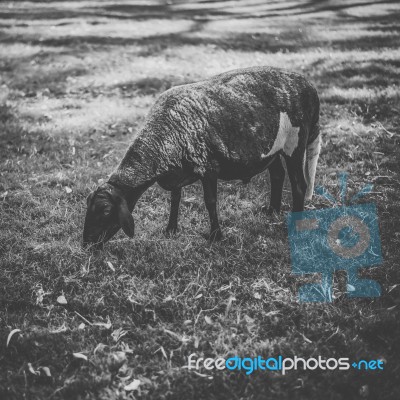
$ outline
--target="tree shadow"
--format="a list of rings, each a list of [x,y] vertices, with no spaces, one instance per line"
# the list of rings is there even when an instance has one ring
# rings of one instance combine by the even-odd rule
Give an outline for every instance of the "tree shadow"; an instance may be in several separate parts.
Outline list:
[[[75,54],[80,52],[79,48],[86,45],[93,46],[138,46],[142,48],[138,55],[153,54],[157,51],[189,45],[195,46],[204,45],[211,45],[224,50],[236,50],[246,52],[301,52],[306,49],[330,47],[334,50],[366,50],[380,48],[399,48],[399,36],[389,36],[385,34],[373,36],[367,35],[352,39],[326,40],[308,37],[306,33],[301,33],[298,28],[291,27],[279,35],[268,33],[231,33],[213,37],[197,35],[192,35],[196,30],[200,33],[201,27],[197,29],[190,29],[179,33],[161,34],[143,38],[116,37],[92,35],[86,35],[66,36],[50,38],[36,38],[24,35],[12,36],[3,36],[1,43],[23,43],[31,45],[48,46],[59,48],[64,47],[71,48],[70,52]],[[86,52],[88,48],[83,48],[81,52]]]
[[[50,19],[55,27],[73,24],[82,19],[91,24],[107,24],[111,18],[121,18],[132,19],[133,25],[135,21],[160,18],[173,20],[181,18],[191,20],[191,26],[176,33],[164,33],[146,37],[109,36],[100,29],[97,34],[80,32],[76,35],[45,37],[26,34],[23,30],[18,33],[0,32],[0,44],[25,44],[30,46],[49,47],[38,55],[19,58],[11,62],[0,62],[0,69],[12,73],[12,68],[16,65],[28,65],[38,57],[43,61],[51,54],[52,49],[56,50],[58,55],[72,55],[77,58],[88,52],[117,47],[134,49],[135,54],[144,57],[180,48],[184,46],[211,46],[218,49],[245,52],[278,53],[299,53],[308,50],[326,51],[337,50],[344,52],[361,51],[381,49],[398,49],[400,10],[384,15],[371,15],[360,17],[341,12],[349,8],[372,5],[370,1],[347,2],[315,1],[289,3],[283,6],[278,2],[255,2],[247,6],[250,11],[237,11],[233,8],[227,8],[224,1],[205,1],[190,3],[134,5],[117,1],[113,3],[98,3],[98,6],[85,6],[76,11],[49,3],[49,7],[32,6],[34,13],[23,8],[19,11],[0,11],[0,18],[16,18],[20,25],[29,26],[32,21]],[[309,67],[320,70],[314,78],[323,89],[333,84],[340,88],[385,87],[398,83],[400,76],[397,61],[382,61],[378,59],[371,59],[369,64],[339,65],[330,71],[323,68],[324,59],[320,59]],[[39,70],[11,83],[11,87],[33,94],[45,88],[49,88],[50,93],[56,96],[65,94],[66,80],[70,76],[84,75],[88,71],[83,67],[75,67],[70,70],[56,71],[44,74]],[[270,17],[276,14],[280,17],[290,15],[309,14],[308,20],[292,20],[284,25],[276,25],[276,20],[267,33],[262,31],[236,31],[231,30],[216,32],[212,35],[204,31],[208,20]],[[110,85],[108,89],[118,89],[124,97],[132,94],[145,95],[157,94],[173,86],[188,82],[172,77],[151,77]],[[340,12],[340,16],[336,15],[338,28],[343,24],[347,37],[342,39],[321,38],[308,32],[308,26],[321,26],[324,20],[319,19],[313,14],[322,11]],[[374,33],[351,37],[353,30],[346,31],[347,25],[361,23],[364,29]],[[266,4],[272,6],[265,12],[260,12],[259,8]],[[392,4],[396,1],[381,1],[373,4]],[[71,20],[57,21],[57,18],[71,18]]]
[[[189,83],[192,81],[183,79],[180,77],[167,76],[162,78],[156,77],[148,77],[137,80],[130,80],[120,83],[111,85],[106,88],[109,89],[119,89],[122,95],[126,94],[130,97],[133,95],[152,95],[160,93],[169,89],[172,87]]]
[[[38,6],[0,11],[0,20],[16,19],[14,26],[29,27],[32,21],[48,20],[49,27],[55,28],[55,35],[48,37],[33,33],[12,33],[4,29],[0,34],[0,43],[23,43],[34,45],[68,49],[74,54],[87,51],[86,46],[141,46],[138,54],[144,56],[165,49],[188,45],[212,45],[225,50],[231,49],[247,52],[298,52],[307,49],[329,46],[334,49],[346,50],[369,49],[380,47],[396,48],[400,43],[397,35],[388,36],[385,32],[390,31],[398,32],[400,28],[397,22],[400,18],[400,11],[395,11],[388,15],[359,17],[344,13],[336,15],[338,27],[342,23],[352,23],[361,22],[368,25],[367,29],[375,32],[382,31],[381,35],[352,38],[350,33],[346,39],[337,40],[321,39],[316,35],[309,35],[306,29],[314,24],[322,24],[316,15],[322,11],[330,11],[336,14],[353,7],[370,6],[372,2],[366,1],[336,3],[328,0],[320,1],[313,0],[296,4],[289,3],[285,6],[273,7],[263,11],[263,6],[278,4],[277,2],[258,2],[245,6],[240,2],[237,10],[233,7],[227,8],[223,1],[205,1],[194,3],[158,4],[130,4],[118,1],[111,3],[100,3],[96,6],[85,6],[75,9],[70,9],[50,3],[48,7]],[[168,19],[172,20],[180,19],[193,21],[193,26],[180,32],[157,34],[147,37],[111,36],[104,32],[70,35],[57,36],[57,27],[77,24],[83,21],[90,25],[107,24],[116,19],[125,19],[134,21],[148,21],[154,19]],[[217,21],[261,18],[269,19],[273,17],[293,18],[286,24],[271,25],[272,32],[223,31],[210,35],[203,32],[208,21]],[[309,14],[308,21],[292,19],[301,14]],[[393,4],[395,0],[383,0],[373,4]],[[68,19],[57,23],[57,19]]]
[[[237,12],[234,7],[226,7],[225,0],[213,0],[194,2],[189,2],[142,4],[132,4],[116,1],[112,4],[99,2],[97,6],[85,6],[72,10],[62,6],[57,7],[57,3],[61,4],[68,1],[63,0],[45,7],[40,5],[26,8],[0,10],[0,19],[13,19],[30,21],[35,20],[77,18],[109,18],[139,20],[150,19],[202,19],[211,20],[217,18],[241,19],[246,18],[267,18],[287,16],[296,16],[324,12],[341,12],[351,8],[381,4],[388,4],[397,3],[397,0],[382,0],[373,2],[369,1],[347,2],[338,2],[330,0],[311,0],[307,2],[300,2],[294,5],[290,1],[283,7],[281,2],[271,1],[267,2],[263,1],[237,4]],[[270,4],[279,4],[279,7],[265,7]],[[248,12],[242,11],[248,8]]]
[[[364,63],[355,63],[350,66],[346,66],[332,71],[326,71],[323,78],[329,81],[335,80],[339,83],[342,82],[342,87],[377,87],[381,86],[385,87],[396,84],[400,81],[400,60],[386,60],[372,59]]]

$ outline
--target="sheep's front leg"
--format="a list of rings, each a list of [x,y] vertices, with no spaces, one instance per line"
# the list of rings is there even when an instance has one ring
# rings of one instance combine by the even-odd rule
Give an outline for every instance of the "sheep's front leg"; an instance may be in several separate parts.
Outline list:
[[[205,204],[209,215],[211,227],[210,236],[209,240],[212,242],[214,241],[218,241],[222,239],[222,233],[219,225],[216,206],[217,200],[217,177],[214,175],[206,175],[202,180],[204,195]]]
[[[268,168],[269,168],[270,180],[271,191],[270,196],[270,202],[269,207],[263,206],[261,210],[268,215],[275,213],[279,214],[281,208],[281,204],[283,187],[285,176],[285,172],[280,155],[278,155]]]
[[[171,192],[171,206],[169,220],[166,230],[166,235],[175,234],[177,230],[178,220],[179,206],[181,198],[181,193],[182,189],[180,188],[174,188]]]
[[[307,185],[304,175],[303,166],[304,150],[297,148],[291,156],[286,156],[285,159],[289,177],[291,183],[293,204],[292,211],[295,212],[304,211],[305,193],[306,193]]]

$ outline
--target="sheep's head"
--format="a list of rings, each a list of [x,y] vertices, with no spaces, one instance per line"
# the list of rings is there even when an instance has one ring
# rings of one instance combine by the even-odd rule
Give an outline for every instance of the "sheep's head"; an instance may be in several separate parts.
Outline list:
[[[134,234],[134,221],[125,198],[122,193],[115,187],[107,183],[99,187],[87,197],[87,209],[83,234],[83,247],[91,245],[97,248],[101,247],[106,242],[116,234],[120,228],[131,238]]]

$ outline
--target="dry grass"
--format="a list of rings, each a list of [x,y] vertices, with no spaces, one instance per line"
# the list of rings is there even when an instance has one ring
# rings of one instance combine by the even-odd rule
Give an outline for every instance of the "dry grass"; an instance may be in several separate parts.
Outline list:
[[[399,256],[399,148],[400,8],[395,1],[378,2],[324,1],[262,2],[254,0],[238,2],[88,1],[2,2],[0,6],[0,266],[0,397],[10,399],[76,398],[111,399],[223,399],[263,399],[271,397],[286,399],[399,399]],[[269,219],[258,214],[270,190],[267,176],[257,176],[247,187],[235,182],[219,184],[219,210],[225,238],[221,243],[210,246],[201,235],[209,229],[200,186],[186,187],[180,217],[180,233],[170,240],[163,235],[168,215],[169,194],[154,186],[142,197],[134,213],[138,233],[133,241],[120,234],[99,255],[81,251],[80,244],[86,195],[115,168],[156,97],[166,88],[239,67],[264,64],[284,67],[302,72],[315,83],[321,94],[324,145],[317,180],[335,194],[337,170],[349,171],[351,193],[371,181],[376,185],[369,199],[378,206],[384,265],[361,273],[379,281],[384,291],[380,299],[348,300],[344,292],[345,276],[336,275],[333,304],[300,304],[297,300],[298,285],[319,277],[295,277],[291,273],[285,218]],[[287,375],[255,373],[249,377],[239,373],[216,372],[205,378],[183,368],[192,352],[214,357],[230,354],[378,358],[386,359],[385,372],[293,371]],[[140,390],[129,394],[122,388],[134,378],[141,381]],[[35,369],[48,366],[52,377],[30,373],[28,362]],[[290,210],[290,193],[286,184],[283,211]],[[328,206],[325,200],[315,197],[311,205],[320,208]],[[21,329],[5,347],[8,333],[15,328]],[[86,354],[88,361],[72,357],[75,352]],[[64,306],[56,301],[62,294],[68,301]]]

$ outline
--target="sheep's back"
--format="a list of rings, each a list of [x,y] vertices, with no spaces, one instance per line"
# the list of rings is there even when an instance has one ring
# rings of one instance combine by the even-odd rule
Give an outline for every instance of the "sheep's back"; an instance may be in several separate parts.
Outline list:
[[[181,160],[188,161],[198,171],[204,171],[211,168],[215,160],[223,161],[230,169],[240,169],[244,167],[256,172],[264,165],[264,157],[272,148],[278,132],[282,112],[286,113],[292,126],[309,129],[318,119],[319,103],[316,91],[308,81],[300,75],[282,70],[266,67],[257,67],[228,72],[200,82],[174,87],[163,93],[152,108],[141,135],[153,142],[160,150],[160,159],[164,160],[165,167],[172,163],[182,165]]]

